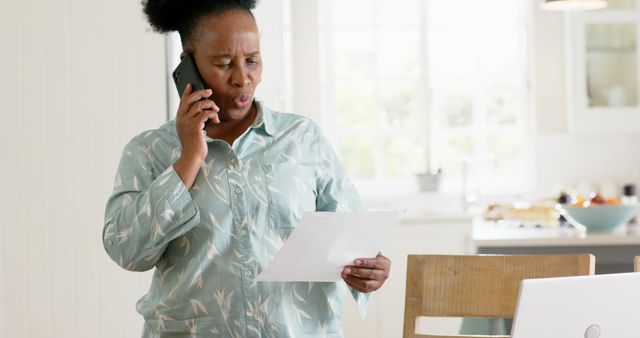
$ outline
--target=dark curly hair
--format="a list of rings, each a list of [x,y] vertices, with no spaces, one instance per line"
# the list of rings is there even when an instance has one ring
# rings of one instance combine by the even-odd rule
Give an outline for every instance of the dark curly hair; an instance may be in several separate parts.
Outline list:
[[[148,21],[154,30],[161,33],[165,33],[173,31],[178,31],[180,35],[183,45],[191,39],[199,20],[202,16],[219,14],[231,10],[239,9],[246,11],[253,16],[251,10],[255,8],[257,0],[142,0],[143,9]]]

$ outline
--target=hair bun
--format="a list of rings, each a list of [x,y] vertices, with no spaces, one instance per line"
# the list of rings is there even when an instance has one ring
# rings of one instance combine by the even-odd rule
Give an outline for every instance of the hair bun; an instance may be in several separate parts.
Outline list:
[[[186,4],[192,1],[152,0],[143,0],[143,10],[147,17],[147,20],[154,30],[162,33],[179,30],[181,25],[180,24],[186,13],[184,13],[185,8],[191,7]]]
[[[203,14],[208,14],[219,13],[228,10],[238,8],[249,10],[249,11],[255,8],[257,0],[142,0],[143,9],[148,21],[154,30],[163,33],[174,31],[181,31],[194,24],[198,17]]]

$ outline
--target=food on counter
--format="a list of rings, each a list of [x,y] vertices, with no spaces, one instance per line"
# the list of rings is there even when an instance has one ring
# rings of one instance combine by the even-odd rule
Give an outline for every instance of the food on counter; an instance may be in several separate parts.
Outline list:
[[[610,205],[617,205],[621,204],[619,199],[615,197],[611,197],[606,199],[605,204]]]
[[[539,203],[509,204],[493,204],[489,205],[483,214],[483,219],[490,221],[515,220],[522,221],[555,222],[558,218],[558,213],[555,207],[555,204],[546,202],[537,202]]]
[[[606,202],[606,200],[599,194],[597,193],[593,195],[590,200],[590,204],[605,204]]]
[[[613,196],[608,196],[598,193],[593,193],[589,196],[585,197],[571,193],[561,193],[559,197],[531,202],[497,203],[488,205],[482,215],[485,220],[490,221],[514,221],[521,226],[533,226],[538,227],[555,226],[568,224],[566,220],[559,212],[563,207],[577,207],[582,208],[602,206],[620,205],[625,204],[621,198]],[[625,194],[635,195],[635,191],[628,193],[625,189]],[[637,198],[632,203],[636,204]]]
[[[572,203],[572,206],[577,207],[586,207],[602,205],[620,205],[620,199],[616,197],[612,197],[604,198],[601,194],[595,193],[587,200],[579,196],[575,198],[574,203]]]

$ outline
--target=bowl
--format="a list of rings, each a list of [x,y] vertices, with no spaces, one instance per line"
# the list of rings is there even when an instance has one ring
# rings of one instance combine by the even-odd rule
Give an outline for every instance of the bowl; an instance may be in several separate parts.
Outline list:
[[[588,232],[610,232],[615,230],[620,226],[628,222],[637,212],[638,205],[594,205],[587,207],[583,207],[563,206],[560,211],[563,216],[570,222],[575,225],[576,223],[585,227]]]
[[[416,175],[418,186],[420,191],[437,191],[438,189],[441,177],[441,172],[437,172],[435,173],[422,173]]]

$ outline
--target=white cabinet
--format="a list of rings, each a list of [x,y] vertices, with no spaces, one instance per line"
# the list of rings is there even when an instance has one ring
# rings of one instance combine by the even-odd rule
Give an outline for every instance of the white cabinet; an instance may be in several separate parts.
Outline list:
[[[344,320],[344,329],[345,337],[350,338],[366,337],[371,338],[393,338],[402,336],[402,326],[404,311],[404,304],[406,277],[406,268],[407,254],[469,254],[473,253],[471,238],[472,219],[464,217],[447,219],[431,220],[426,219],[422,220],[416,219],[403,221],[397,228],[387,243],[383,254],[392,260],[392,268],[390,277],[382,288],[371,295],[367,317],[364,321],[359,318],[356,304],[350,299],[346,299],[346,304]],[[428,322],[430,332],[443,332],[456,333],[459,328],[460,320],[441,320],[435,319]]]
[[[571,96],[569,103],[569,109],[571,113],[571,131],[575,133],[640,133],[640,81],[638,44],[639,32],[640,7],[637,0],[609,0],[607,9],[574,13],[568,14],[568,32],[567,41],[569,46],[567,63],[569,71],[569,92]]]

